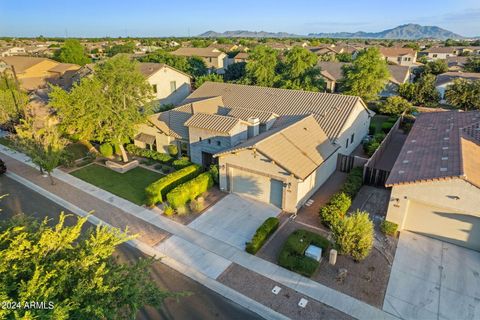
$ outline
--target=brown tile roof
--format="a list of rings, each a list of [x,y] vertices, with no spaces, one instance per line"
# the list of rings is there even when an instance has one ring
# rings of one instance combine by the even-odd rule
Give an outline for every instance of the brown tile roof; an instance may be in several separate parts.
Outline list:
[[[432,53],[448,53],[452,54],[456,51],[458,51],[458,49],[454,47],[432,47],[425,50],[423,50],[423,52]]]
[[[147,78],[148,78],[163,68],[168,68],[175,71],[183,74],[189,77],[190,78],[191,76],[184,72],[170,66],[166,64],[160,63],[138,63],[138,70]]]
[[[227,116],[212,114],[200,113],[196,113],[190,117],[188,121],[186,121],[184,125],[187,127],[199,128],[220,133],[228,133],[236,126],[240,123],[247,123],[239,119]]]
[[[390,81],[391,81],[397,84],[401,84],[407,82],[409,78],[410,74],[410,69],[408,66],[392,65],[387,65],[388,68],[391,76],[390,77]]]
[[[183,47],[171,52],[172,54],[180,56],[188,56],[211,57],[215,58],[226,54],[214,48],[201,48]]]
[[[35,57],[21,56],[10,56],[8,57],[1,57],[0,60],[2,60],[8,64],[14,66],[16,74],[17,73],[23,73],[28,69],[44,61],[48,61],[49,60],[53,62],[54,61],[46,58]]]
[[[333,81],[337,81],[342,80],[343,76],[343,66],[348,65],[348,63],[340,62],[329,61],[325,62],[317,62],[317,66],[321,68],[321,74],[326,78]],[[408,79],[410,74],[410,70],[408,66],[388,65],[388,67],[390,74],[390,81],[397,84],[405,83]]]
[[[279,116],[275,114],[275,113],[256,110],[243,108],[233,108],[228,110],[227,115],[233,117],[241,119],[247,122],[250,117],[258,118],[261,123],[265,123],[271,119],[273,118],[277,118]]]
[[[463,112],[450,111],[446,112],[439,112],[423,113],[418,116],[399,155],[387,180],[386,185],[391,186],[401,184],[452,178],[462,178],[474,184],[478,183],[480,177],[476,163],[480,157],[480,111]]]
[[[451,82],[456,79],[458,78],[462,78],[468,80],[480,80],[480,73],[457,72],[456,72],[448,72],[441,74],[437,75],[436,81],[435,85],[438,86]]]
[[[245,59],[245,60],[249,58],[249,53],[245,52],[240,52],[236,55],[235,55],[234,59]]]
[[[383,56],[388,57],[395,57],[407,55],[415,55],[415,50],[411,49],[411,48],[391,47],[379,47],[380,52]]]
[[[313,114],[322,128],[330,139],[334,139],[339,135],[352,111],[359,102],[362,105],[368,110],[363,102],[359,97],[353,96],[305,91],[253,86],[226,83],[206,82],[183,101],[186,103],[205,98],[221,96],[226,107],[231,108],[242,108],[274,113],[280,116],[296,116]]]
[[[82,67],[80,66],[75,64],[63,63],[58,63],[57,65],[52,68],[51,68],[47,71],[52,72],[54,72],[62,74],[68,71],[75,71],[80,69]]]
[[[339,147],[331,142],[312,115],[310,115],[286,126],[271,130],[261,134],[235,147],[217,154],[215,156],[225,155],[247,149],[254,149],[268,157],[281,167],[303,180],[330,157]]]

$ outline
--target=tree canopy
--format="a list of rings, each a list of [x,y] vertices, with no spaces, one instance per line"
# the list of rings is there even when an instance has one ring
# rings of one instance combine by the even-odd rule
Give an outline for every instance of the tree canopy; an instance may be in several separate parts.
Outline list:
[[[406,112],[410,112],[411,111],[413,107],[411,103],[405,99],[399,96],[391,96],[386,99],[384,103],[380,106],[380,112],[385,114],[392,115],[399,115],[406,111]]]
[[[471,57],[467,59],[467,62],[466,62],[464,67],[466,72],[475,72],[480,73],[480,57]]]
[[[390,75],[386,62],[382,58],[378,48],[371,47],[358,54],[357,58],[350,64],[344,66],[344,72],[343,93],[351,95],[360,96],[365,101],[371,101],[377,99],[379,94],[385,86],[386,83]]]
[[[86,64],[91,62],[91,60],[86,54],[85,48],[81,44],[79,40],[75,39],[66,39],[61,48],[55,52],[54,58],[59,61],[64,63],[68,63],[77,64],[82,66]]]
[[[139,62],[146,62],[163,63],[168,65],[181,71],[189,74],[195,77],[205,76],[208,72],[206,65],[202,58],[194,56],[190,57],[176,56],[164,50],[157,50],[157,51],[150,53],[143,57],[139,58]]]
[[[143,122],[152,109],[150,102],[153,98],[152,88],[141,73],[137,70],[136,62],[132,61],[127,56],[118,55],[97,66],[93,77],[82,79],[80,83],[75,85],[69,93],[58,87],[54,87],[50,95],[50,105],[56,109],[61,120],[61,125],[68,134],[75,134],[82,140],[94,140],[102,143],[107,142],[118,145],[122,148],[124,143],[133,138],[136,125]],[[125,161],[127,160],[124,152],[122,152]]]
[[[11,74],[5,71],[0,74],[0,124],[14,123],[25,116],[25,112],[28,101],[28,96],[18,85]]]
[[[250,83],[255,84],[261,86],[268,86],[272,87],[274,83],[278,78],[276,73],[277,59],[277,52],[273,49],[267,46],[259,45],[254,48],[249,54],[249,61],[246,66],[246,77]]]
[[[106,52],[107,56],[112,57],[118,54],[124,53],[129,54],[134,53],[135,47],[135,46],[134,42],[130,41],[128,41],[128,42],[120,44],[113,45],[108,48]]]
[[[0,309],[0,318],[19,319],[133,319],[139,309],[145,305],[160,307],[167,297],[180,295],[162,291],[150,280],[148,269],[153,259],[142,259],[133,264],[121,264],[112,256],[117,246],[132,238],[125,233],[103,226],[87,230],[85,235],[80,234],[87,218],[81,218],[72,226],[65,226],[66,217],[62,212],[56,225],[51,227],[48,220],[39,221],[21,216],[0,222],[0,297],[1,301],[37,301],[46,303],[45,308],[29,309]]]
[[[455,107],[465,110],[480,110],[480,80],[472,81],[467,80],[459,78],[454,80],[453,84],[449,85],[446,90],[445,95],[447,102]]]

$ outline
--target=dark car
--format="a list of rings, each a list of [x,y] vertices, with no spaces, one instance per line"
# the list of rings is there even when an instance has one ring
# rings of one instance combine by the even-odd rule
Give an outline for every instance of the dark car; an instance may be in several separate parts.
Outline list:
[[[1,174],[5,173],[7,169],[5,164],[0,158],[0,174]]]

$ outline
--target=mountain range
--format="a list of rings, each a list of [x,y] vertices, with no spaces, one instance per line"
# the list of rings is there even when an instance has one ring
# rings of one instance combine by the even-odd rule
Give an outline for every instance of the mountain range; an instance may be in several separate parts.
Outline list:
[[[260,32],[243,30],[233,31],[228,31],[221,33],[213,31],[208,31],[199,35],[199,37],[240,37],[263,38],[284,38],[307,37],[344,38],[371,39],[403,39],[407,40],[430,39],[436,39],[440,40],[451,39],[460,39],[465,38],[460,35],[436,26],[423,26],[416,24],[406,24],[394,28],[385,30],[378,32],[368,32],[360,31],[352,33],[350,32],[323,33],[310,33],[306,36],[283,32],[279,32],[275,33],[271,32],[259,31]]]

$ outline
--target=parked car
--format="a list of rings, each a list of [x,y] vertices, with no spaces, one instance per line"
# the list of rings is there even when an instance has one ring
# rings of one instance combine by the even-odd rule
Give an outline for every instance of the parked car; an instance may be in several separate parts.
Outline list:
[[[7,169],[5,164],[0,158],[0,174],[1,174],[5,173]]]

